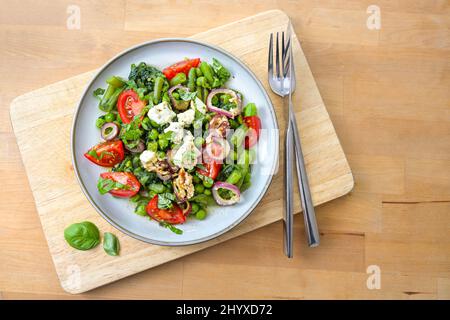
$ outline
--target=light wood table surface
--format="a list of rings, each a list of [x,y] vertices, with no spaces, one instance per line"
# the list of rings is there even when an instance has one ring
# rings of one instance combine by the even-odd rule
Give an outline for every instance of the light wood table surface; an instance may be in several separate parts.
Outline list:
[[[2,191],[0,195],[0,299],[32,298],[55,299],[123,298],[165,299],[223,298],[366,299],[450,299],[450,1],[333,0],[313,1],[140,1],[136,0],[106,1],[2,1],[0,15],[0,173],[2,177]],[[355,188],[349,195],[316,208],[322,239],[321,247],[310,249],[305,245],[303,222],[299,215],[295,220],[295,259],[289,260],[282,255],[282,223],[276,223],[227,242],[81,295],[71,296],[60,287],[47,247],[9,120],[9,103],[18,95],[98,67],[122,50],[132,45],[155,38],[188,36],[266,10],[277,8],[289,13],[354,174]],[[76,3],[81,10],[81,29],[67,29],[67,7]],[[369,5],[377,5],[381,11],[381,29],[370,30],[366,24]],[[367,268],[374,265],[381,270],[381,288],[369,290]]]

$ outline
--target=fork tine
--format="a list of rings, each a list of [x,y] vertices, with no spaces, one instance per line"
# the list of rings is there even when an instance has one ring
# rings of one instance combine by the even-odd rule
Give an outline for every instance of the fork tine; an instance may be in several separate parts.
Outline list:
[[[279,78],[280,78],[280,65],[279,48],[279,32],[277,32],[276,37],[276,55],[275,57],[276,61],[275,60],[276,67],[276,77]]]
[[[290,37],[286,35],[287,38],[285,42],[286,42],[286,46],[283,47],[283,76],[286,77],[287,75],[290,63],[290,55],[288,54],[290,49],[291,41]],[[283,36],[285,35],[283,31]]]
[[[268,64],[268,75],[269,79],[273,78],[273,33],[271,33],[270,36],[269,47]]]

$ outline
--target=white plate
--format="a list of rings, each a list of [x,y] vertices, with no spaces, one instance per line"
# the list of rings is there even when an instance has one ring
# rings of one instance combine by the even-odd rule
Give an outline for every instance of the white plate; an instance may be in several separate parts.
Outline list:
[[[116,228],[137,239],[154,244],[175,246],[193,244],[212,239],[233,228],[249,215],[267,191],[277,164],[279,148],[278,143],[278,128],[273,106],[261,83],[249,69],[235,57],[223,50],[201,42],[185,39],[162,39],[142,44],[127,50],[117,56],[103,66],[87,87],[74,114],[71,142],[72,158],[77,178],[84,193],[90,202],[101,215]],[[185,224],[177,226],[184,231],[182,235],[178,235],[150,220],[134,214],[134,205],[126,199],[117,199],[108,194],[101,196],[96,186],[99,175],[105,168],[94,165],[83,156],[88,149],[101,141],[99,130],[95,127],[95,121],[102,113],[98,107],[98,101],[91,93],[98,87],[106,88],[106,79],[114,74],[127,79],[131,64],[143,61],[160,69],[181,60],[186,57],[198,57],[210,63],[214,56],[231,72],[232,78],[226,85],[243,93],[244,103],[253,102],[257,105],[263,128],[271,134],[262,134],[258,146],[258,161],[253,166],[251,187],[241,195],[241,201],[236,205],[227,207],[209,206],[206,220],[188,219]]]

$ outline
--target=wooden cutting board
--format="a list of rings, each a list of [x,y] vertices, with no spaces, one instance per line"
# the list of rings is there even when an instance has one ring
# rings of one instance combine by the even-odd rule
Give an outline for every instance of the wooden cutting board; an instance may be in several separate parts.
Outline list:
[[[282,158],[279,169],[267,194],[251,215],[241,224],[226,234],[204,243],[183,247],[163,247],[144,243],[123,234],[108,224],[91,206],[79,187],[71,164],[69,139],[73,113],[84,88],[96,72],[92,71],[48,86],[16,98],[11,105],[11,119],[42,225],[61,285],[69,293],[80,293],[100,286],[192,253],[282,219],[283,195]],[[299,42],[295,37],[294,46],[295,65],[299,88],[294,96],[294,101],[313,198],[315,205],[329,201],[347,193],[353,188],[353,179],[350,169]],[[268,11],[191,37],[218,46],[240,58],[261,80],[274,103],[282,137],[285,125],[285,109],[280,98],[272,93],[267,83],[267,57],[269,33],[285,30],[289,18],[281,10]],[[110,257],[104,253],[101,245],[90,251],[77,251],[67,245],[62,232],[69,224],[85,220],[93,221],[102,232],[111,231],[119,237],[122,248],[120,257]],[[296,212],[300,212],[299,199],[296,195]],[[296,241],[305,241],[296,237]]]

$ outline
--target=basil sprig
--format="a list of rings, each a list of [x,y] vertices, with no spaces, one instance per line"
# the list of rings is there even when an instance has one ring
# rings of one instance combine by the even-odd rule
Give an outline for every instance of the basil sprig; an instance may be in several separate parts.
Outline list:
[[[103,238],[103,246],[104,250],[108,255],[113,256],[118,256],[119,254],[120,248],[120,244],[118,239],[114,234],[107,232],[105,232]]]
[[[163,193],[158,195],[158,204],[157,204],[159,209],[168,209],[172,208],[173,205],[172,202],[175,201],[175,195],[171,193]]]
[[[121,183],[115,181],[111,179],[105,179],[100,177],[98,181],[97,186],[99,193],[103,195],[107,193],[112,190],[116,190],[120,189],[121,190],[125,190],[130,189],[130,187]]]
[[[72,224],[64,230],[64,237],[68,244],[74,248],[80,250],[88,250],[93,248],[97,246],[100,242],[100,236],[98,228],[92,223],[88,221],[84,221],[84,222]]]

